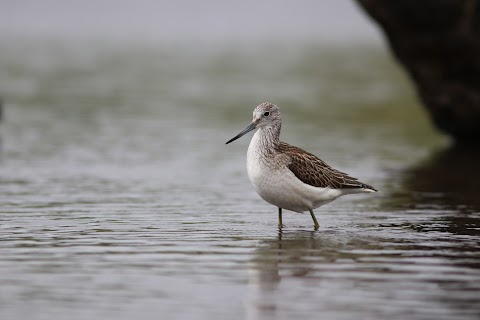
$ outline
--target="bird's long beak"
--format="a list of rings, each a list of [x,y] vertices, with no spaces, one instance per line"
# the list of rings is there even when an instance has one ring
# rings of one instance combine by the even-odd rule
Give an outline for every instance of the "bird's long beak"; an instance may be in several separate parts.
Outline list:
[[[255,129],[256,129],[256,123],[252,122],[251,124],[247,126],[247,127],[234,137],[225,143],[228,144],[234,141],[251,131]]]

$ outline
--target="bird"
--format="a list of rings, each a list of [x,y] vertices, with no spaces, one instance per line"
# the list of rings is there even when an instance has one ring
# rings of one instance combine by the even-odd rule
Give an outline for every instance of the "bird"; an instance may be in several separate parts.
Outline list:
[[[234,137],[226,142],[226,145],[238,139],[251,131],[258,129],[253,136],[249,145],[247,153],[247,170],[249,178],[256,191],[262,199],[278,208],[278,227],[283,228],[282,215],[282,209],[301,213],[309,211],[314,224],[314,229],[318,231],[319,225],[313,210],[334,200],[341,196],[350,194],[379,192],[376,189],[343,172],[335,169],[313,154],[293,145],[280,141],[280,135],[282,122],[279,106],[269,102],[263,102],[254,109],[252,122]]]

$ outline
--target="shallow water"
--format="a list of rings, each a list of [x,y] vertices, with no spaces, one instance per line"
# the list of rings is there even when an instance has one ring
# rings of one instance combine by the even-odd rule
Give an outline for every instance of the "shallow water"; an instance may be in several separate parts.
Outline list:
[[[480,246],[479,153],[452,147],[431,128],[406,79],[382,48],[297,46],[293,49],[271,44],[249,49],[227,46],[198,50],[187,46],[137,47],[108,44],[10,43],[0,57],[0,84],[4,106],[0,176],[0,319],[143,319],[154,318],[191,319],[294,319],[318,317],[333,319],[477,319],[480,315]],[[321,229],[314,231],[309,214],[284,213],[284,230],[278,231],[276,209],[265,203],[254,193],[246,175],[245,154],[250,135],[226,147],[224,143],[249,123],[254,105],[269,99],[281,107],[284,122],[282,139],[310,150],[334,166],[381,190],[380,194],[345,197],[316,210]],[[272,57],[270,53],[281,49],[282,55]]]

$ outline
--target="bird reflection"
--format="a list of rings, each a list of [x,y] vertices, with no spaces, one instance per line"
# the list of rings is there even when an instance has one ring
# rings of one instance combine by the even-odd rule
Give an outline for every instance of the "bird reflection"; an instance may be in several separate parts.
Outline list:
[[[256,252],[255,257],[249,269],[249,298],[247,302],[247,319],[260,319],[268,316],[273,318],[277,313],[281,299],[277,296],[279,292],[278,288],[282,280],[283,275],[281,273],[282,266],[291,262],[298,261],[307,248],[313,245],[308,241],[314,241],[314,232],[306,232],[296,233],[292,236],[286,236],[280,228],[276,239],[266,240],[262,242]],[[309,273],[308,263],[304,268],[305,272]],[[302,244],[308,246],[303,248]]]
[[[295,304],[290,303],[284,299],[284,289],[288,290],[289,282],[282,286],[282,281],[288,279],[297,279],[301,281],[318,281],[322,279],[322,272],[334,269],[336,261],[353,261],[360,255],[352,253],[353,248],[373,248],[378,243],[378,239],[368,239],[358,235],[352,234],[345,230],[326,230],[320,233],[308,231],[283,232],[279,230],[277,238],[261,242],[249,269],[249,292],[247,302],[247,319],[262,319],[266,317],[275,318],[280,309],[284,312],[290,308],[295,308]]]

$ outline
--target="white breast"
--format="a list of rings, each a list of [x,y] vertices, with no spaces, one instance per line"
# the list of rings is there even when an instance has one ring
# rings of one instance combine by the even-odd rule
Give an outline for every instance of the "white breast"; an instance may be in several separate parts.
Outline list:
[[[265,171],[268,169],[263,160],[260,137],[261,133],[261,128],[253,136],[248,148],[247,155],[247,170],[249,178],[253,185],[257,188],[261,183],[266,173]]]
[[[261,139],[261,128],[254,135],[249,146],[247,154],[247,169],[249,178],[261,198],[275,206],[298,212],[302,212],[316,208],[335,199],[343,193],[339,190],[314,187],[306,184],[301,181],[288,169],[285,156],[275,152],[271,153],[266,153],[263,147]]]

